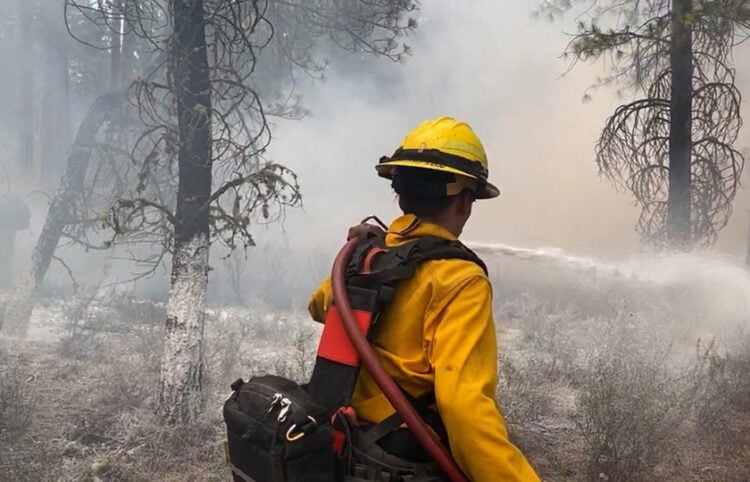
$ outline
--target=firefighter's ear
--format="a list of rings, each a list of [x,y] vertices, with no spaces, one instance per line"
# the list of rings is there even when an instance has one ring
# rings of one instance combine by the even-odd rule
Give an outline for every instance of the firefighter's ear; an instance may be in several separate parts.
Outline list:
[[[463,216],[467,216],[471,214],[472,206],[475,199],[472,191],[465,189],[460,193],[456,196],[455,207],[457,214]]]

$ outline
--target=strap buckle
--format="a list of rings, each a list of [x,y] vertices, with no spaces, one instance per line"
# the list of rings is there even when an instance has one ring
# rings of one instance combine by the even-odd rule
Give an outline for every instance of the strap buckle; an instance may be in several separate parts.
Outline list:
[[[316,419],[308,415],[307,418],[308,423],[306,423],[300,426],[294,423],[290,426],[285,435],[286,440],[289,442],[293,442],[299,440],[309,434],[313,432],[317,427],[317,423]]]

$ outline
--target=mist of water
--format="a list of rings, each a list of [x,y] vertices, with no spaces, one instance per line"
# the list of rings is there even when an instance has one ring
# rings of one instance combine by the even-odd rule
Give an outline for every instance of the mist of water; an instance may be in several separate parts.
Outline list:
[[[644,308],[655,309],[659,320],[654,321],[697,336],[710,336],[731,337],[736,330],[750,328],[750,273],[734,258],[708,253],[686,253],[640,254],[617,260],[574,255],[556,247],[526,248],[503,244],[468,242],[467,246],[487,256],[491,265],[504,262],[503,257],[528,263],[518,271],[529,273],[536,270],[539,274],[525,281],[538,296],[551,298],[562,289],[565,294],[560,297],[575,305],[587,297],[599,301],[604,299],[608,305],[625,304],[627,309],[636,311]],[[506,278],[512,280],[517,272],[506,272]]]

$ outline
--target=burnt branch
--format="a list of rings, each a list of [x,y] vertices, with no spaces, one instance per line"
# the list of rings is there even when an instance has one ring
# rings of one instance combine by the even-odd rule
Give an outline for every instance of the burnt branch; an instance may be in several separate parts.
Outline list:
[[[665,98],[647,97],[619,107],[607,121],[597,144],[596,159],[601,173],[617,186],[632,192],[643,210],[636,228],[646,241],[658,244],[666,243],[664,226],[666,219],[667,186],[669,177],[668,154],[670,110],[668,84],[658,83],[651,90],[652,95],[663,95]],[[693,143],[691,161],[692,188],[690,201],[694,219],[692,228],[694,239],[705,245],[715,242],[719,230],[727,224],[732,212],[732,201],[735,197],[744,163],[744,157],[733,145],[737,138],[741,124],[740,111],[741,96],[735,85],[718,82],[705,82],[696,75],[692,117]]]
[[[596,82],[592,88],[617,83],[640,94],[640,98],[618,107],[606,123],[596,145],[596,161],[601,174],[618,188],[631,192],[642,210],[635,228],[646,242],[666,246],[667,203],[670,178],[669,165],[671,106],[671,59],[673,2],[666,0],[650,0],[634,2],[585,0],[563,1],[544,1],[538,13],[556,17],[576,4],[588,6],[578,20],[578,31],[565,50],[573,61],[603,60],[610,68],[609,74]],[[730,218],[745,158],[734,146],[742,124],[740,112],[741,94],[736,86],[731,49],[747,37],[750,15],[746,2],[739,0],[692,0],[692,9],[682,20],[689,24],[692,35],[692,89],[690,179],[691,236],[698,244],[711,245]]]
[[[398,62],[408,55],[408,47],[399,40],[416,28],[416,23],[407,16],[418,7],[414,0],[318,0],[308,1],[288,0],[203,0],[206,42],[208,49],[210,101],[204,116],[211,121],[211,146],[212,194],[199,211],[210,215],[210,238],[231,249],[253,245],[251,231],[255,225],[283,220],[285,208],[301,205],[299,182],[292,171],[266,158],[266,151],[272,140],[269,118],[299,119],[307,113],[294,89],[297,75],[321,76],[327,64],[321,54],[334,48],[362,54],[379,55]],[[69,237],[98,247],[119,244],[140,247],[132,250],[132,256],[150,269],[174,248],[177,177],[177,155],[180,149],[174,93],[183,88],[176,73],[188,54],[175,52],[169,2],[157,0],[122,1],[118,0],[66,0],[66,19],[72,36],[94,48],[107,49],[123,24],[151,51],[138,53],[153,59],[152,66],[128,87],[127,96],[131,110],[128,118],[113,124],[102,137],[96,150],[96,167],[88,173],[80,222]],[[75,26],[84,24],[98,28],[98,36],[76,35]],[[159,250],[159,256],[141,247],[150,246]]]

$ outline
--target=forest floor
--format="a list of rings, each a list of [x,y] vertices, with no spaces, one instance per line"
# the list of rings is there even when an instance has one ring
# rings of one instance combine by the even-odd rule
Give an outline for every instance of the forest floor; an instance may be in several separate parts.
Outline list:
[[[26,340],[0,338],[0,481],[230,480],[223,453],[224,428],[220,408],[233,379],[271,372],[300,380],[309,376],[319,329],[306,315],[259,306],[253,308],[215,307],[208,313],[204,413],[199,423],[188,426],[164,426],[153,414],[158,376],[159,348],[165,314],[163,305],[127,297],[104,299],[82,297],[48,301],[37,306]],[[718,341],[697,345],[670,334],[670,343],[659,345],[657,335],[643,337],[640,313],[588,314],[546,305],[525,297],[495,308],[503,328],[498,332],[501,354],[499,397],[513,440],[521,447],[545,481],[620,480],[750,481],[750,402],[742,397],[750,396],[750,342],[742,350],[720,350]]]

